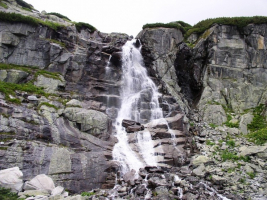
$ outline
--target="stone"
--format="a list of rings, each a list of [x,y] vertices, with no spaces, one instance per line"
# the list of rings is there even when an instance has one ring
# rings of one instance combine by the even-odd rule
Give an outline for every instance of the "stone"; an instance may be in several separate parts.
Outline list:
[[[204,111],[203,112],[203,120],[208,123],[211,124],[211,123],[217,125],[222,125],[227,120],[225,112],[222,106],[220,105],[208,105]]]
[[[129,133],[136,132],[144,130],[144,126],[142,125],[131,125],[133,126],[129,126],[126,128],[126,132]]]
[[[79,102],[81,101],[74,99],[72,99],[66,103],[66,105],[72,107],[72,106],[75,107],[75,106],[78,107],[82,107],[82,102]]]
[[[222,185],[226,183],[227,182],[225,178],[215,175],[212,175],[211,181],[216,185]]]
[[[64,187],[60,186],[58,186],[54,188],[51,193],[52,196],[60,195],[64,193]]]
[[[40,75],[36,78],[38,79],[34,82],[34,86],[35,85],[39,87],[43,87],[45,92],[50,93],[56,93],[59,89],[61,87],[65,87],[65,82],[63,77],[61,75],[60,78],[61,80],[50,78],[46,77],[42,75]],[[64,81],[61,81],[62,80]]]
[[[94,110],[89,110],[81,108],[71,107],[67,107],[64,111],[63,113],[65,117],[71,121],[76,122],[78,125],[80,130],[94,135],[98,135],[102,133],[109,133],[110,129],[111,122],[107,115],[101,112]]]
[[[193,174],[195,174],[195,175],[200,177],[204,177],[206,172],[205,171],[205,166],[202,162],[198,167],[193,170]]]
[[[23,174],[18,167],[13,167],[8,169],[0,170],[0,187],[5,187],[3,188],[11,189],[12,192],[19,192],[22,190],[23,182]]]
[[[38,98],[35,96],[29,96],[26,98],[30,101],[38,101]]]
[[[18,195],[19,196],[27,196],[25,197],[30,196],[35,196],[33,197],[40,195],[47,196],[51,195],[47,192],[49,191],[43,190],[27,190],[23,192],[19,192]]]
[[[44,174],[39,174],[41,175],[38,175],[29,181],[26,182],[23,189],[26,190],[42,190],[46,191],[50,194],[53,190],[55,187],[53,180],[51,178]]]
[[[132,170],[124,174],[123,177],[124,181],[130,185],[134,186],[132,185],[134,185],[134,181],[136,178],[136,172],[133,168]]]
[[[249,124],[253,121],[253,115],[249,113],[242,115],[241,118],[239,125],[239,127],[241,131],[243,134],[247,134],[248,133],[247,126]]]
[[[198,166],[202,164],[204,164],[210,161],[210,160],[207,156],[199,155],[201,156],[197,156],[192,159],[191,162],[194,166]]]
[[[29,73],[23,71],[17,70],[0,70],[0,81],[2,81],[10,83],[19,83],[26,79],[28,77]]]
[[[241,146],[239,149],[240,152],[239,155],[244,156],[249,156],[254,154],[263,153],[265,150],[266,152],[267,146],[267,145],[263,146]]]

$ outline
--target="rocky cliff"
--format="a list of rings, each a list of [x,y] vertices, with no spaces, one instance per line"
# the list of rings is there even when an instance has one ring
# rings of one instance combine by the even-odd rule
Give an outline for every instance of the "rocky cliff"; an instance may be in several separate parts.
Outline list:
[[[139,178],[135,181],[129,174],[118,180],[116,191],[110,190],[112,195],[128,198],[144,197],[148,190],[142,183],[147,183],[149,188],[154,191],[154,199],[170,198],[197,199],[217,198],[215,190],[232,199],[266,198],[266,151],[266,101],[267,63],[266,59],[267,31],[267,24],[250,24],[241,29],[232,25],[214,24],[202,34],[193,33],[186,40],[182,31],[174,28],[145,28],[137,36],[142,45],[142,53],[149,76],[153,79],[162,95],[159,100],[169,127],[164,124],[144,124],[151,132],[156,156],[160,160],[158,164],[162,169],[147,167],[139,172]],[[54,16],[48,16],[43,13],[25,11],[13,1],[9,0],[7,10],[1,7],[4,12],[15,12],[64,25],[57,29],[41,24],[34,26],[27,23],[0,21],[0,170],[19,166],[23,174],[23,180],[28,181],[40,174],[45,174],[51,177],[57,185],[61,185],[74,194],[98,188],[110,189],[114,187],[119,166],[112,158],[112,151],[117,139],[113,136],[114,128],[112,124],[115,120],[121,103],[120,90],[122,75],[121,65],[122,47],[131,37],[125,34],[115,33],[108,34],[83,28],[79,30],[71,23]],[[137,152],[137,132],[129,134],[129,142],[133,150]],[[263,130],[263,139],[260,143],[250,134]],[[141,108],[144,120],[150,116],[144,101]],[[97,194],[104,196],[101,191]]]

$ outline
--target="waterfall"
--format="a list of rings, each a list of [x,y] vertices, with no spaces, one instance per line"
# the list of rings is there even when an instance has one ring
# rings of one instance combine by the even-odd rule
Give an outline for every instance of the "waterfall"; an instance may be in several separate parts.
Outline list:
[[[122,168],[121,171],[123,174],[133,169],[138,173],[138,170],[146,165],[156,166],[157,162],[154,155],[153,143],[149,131],[145,129],[144,131],[137,133],[137,144],[139,152],[139,155],[134,152],[128,142],[128,135],[122,125],[122,120],[125,119],[133,120],[137,122],[144,123],[150,122],[151,120],[158,119],[163,117],[162,110],[159,106],[158,98],[160,94],[158,93],[157,88],[153,81],[148,77],[147,72],[143,64],[143,59],[140,52],[141,46],[137,47],[135,44],[141,41],[132,40],[127,42],[123,47],[122,66],[122,79],[120,96],[122,101],[115,124],[116,132],[115,136],[117,137],[118,141],[113,150],[113,158],[120,162]]]

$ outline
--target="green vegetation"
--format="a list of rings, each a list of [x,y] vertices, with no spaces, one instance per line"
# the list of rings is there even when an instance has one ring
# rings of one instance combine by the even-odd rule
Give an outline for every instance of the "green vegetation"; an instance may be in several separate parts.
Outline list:
[[[57,40],[53,39],[49,39],[47,38],[45,39],[51,42],[51,43],[55,43],[60,45],[61,47],[65,48],[66,46],[66,44]]]
[[[215,128],[219,126],[213,123],[211,123],[208,125],[212,128]]]
[[[18,197],[19,196],[15,193],[11,192],[11,190],[9,189],[7,189],[0,187],[0,200],[19,200]]]
[[[0,21],[8,22],[13,23],[25,23],[34,26],[38,26],[40,24],[48,27],[55,30],[59,30],[57,29],[62,28],[65,26],[59,24],[48,21],[43,21],[32,17],[26,16],[24,16],[20,14],[14,13],[10,13],[0,12]]]
[[[233,140],[228,140],[230,141],[226,141],[226,143],[229,147],[234,148],[235,146],[235,141]]]
[[[263,113],[266,109],[266,108],[263,104],[256,107],[253,112],[254,118],[253,116],[253,121],[246,127],[252,132],[246,135],[246,136],[249,140],[249,141],[253,142],[258,145],[261,145],[267,142],[267,124],[266,119]]]
[[[33,6],[29,4],[22,0],[16,0],[17,4],[25,8],[27,8],[31,10],[33,9]]]
[[[95,194],[94,192],[83,192],[82,191],[81,196],[91,196]]]
[[[9,7],[4,3],[3,4],[2,0],[0,2],[0,6],[6,9]]]
[[[199,22],[192,27],[186,32],[185,37],[186,38],[187,38],[193,33],[201,34],[203,33],[214,24],[216,23],[219,24],[228,25],[232,25],[237,26],[239,30],[243,30],[241,29],[251,23],[258,24],[267,23],[267,17],[263,16],[255,16],[253,17],[226,17],[214,18],[203,20]]]
[[[246,183],[245,178],[241,178],[240,180],[239,178],[239,182],[243,184],[245,184]]]
[[[167,28],[174,28],[180,30],[184,33],[185,33],[188,27],[184,27],[180,24],[182,23],[170,22],[172,23],[155,23],[142,25],[144,26],[142,27],[143,29],[148,28],[156,28],[160,27]]]
[[[223,150],[221,153],[221,157],[223,161],[230,160],[236,161],[241,160],[243,160],[245,162],[249,162],[250,160],[251,159],[247,156],[237,156],[236,153],[231,152],[228,150]]]
[[[19,99],[10,97],[10,95],[15,96],[15,91],[22,91],[37,94],[47,96],[47,95],[43,90],[42,88],[36,86],[31,83],[19,84],[11,83],[1,82],[0,80],[0,92],[4,94],[5,95],[5,99],[10,102],[17,104],[20,104],[21,102]]]
[[[69,18],[59,13],[53,12],[49,12],[51,13],[47,13],[47,15],[54,15],[60,18],[65,19],[69,21],[71,21]]]
[[[34,79],[30,82],[32,83],[36,80],[39,75],[42,75],[48,78],[52,78],[55,79],[60,80],[62,81],[60,77],[60,74],[55,72],[51,72],[43,70],[41,70],[37,67],[27,66],[21,66],[17,65],[9,64],[0,63],[0,70],[8,70],[12,69],[24,71],[28,73],[34,74]]]
[[[51,104],[47,102],[43,102],[39,104],[37,109],[39,110],[41,107],[42,106],[44,105],[48,107],[55,108],[53,109],[58,110],[58,106],[57,108],[56,106]]]
[[[97,30],[95,27],[87,23],[81,22],[77,22],[79,23],[75,23],[76,29],[79,31],[77,32],[81,32],[81,29],[90,29],[88,30],[92,33]]]
[[[210,141],[211,140],[206,140],[206,144],[211,146],[215,145],[215,143]]]
[[[251,179],[255,178],[256,174],[255,172],[247,172],[247,174]]]

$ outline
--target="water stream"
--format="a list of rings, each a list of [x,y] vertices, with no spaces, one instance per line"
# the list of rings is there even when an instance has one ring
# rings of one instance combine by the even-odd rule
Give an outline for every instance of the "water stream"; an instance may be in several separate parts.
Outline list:
[[[141,152],[137,155],[131,148],[128,142],[128,136],[123,126],[122,128],[122,120],[127,119],[142,123],[145,123],[155,119],[163,118],[162,110],[159,106],[157,86],[154,83],[148,76],[145,68],[143,65],[143,59],[140,52],[141,47],[137,48],[135,46],[136,40],[128,41],[128,42],[123,46],[122,67],[122,79],[121,94],[122,103],[115,123],[116,135],[118,142],[115,146],[113,152],[113,158],[120,162],[122,168],[121,171],[124,174],[132,169],[138,172],[138,170],[146,165],[155,166],[157,165],[156,159],[154,155],[154,151],[151,136],[148,130],[143,131],[137,135],[139,151]]]

